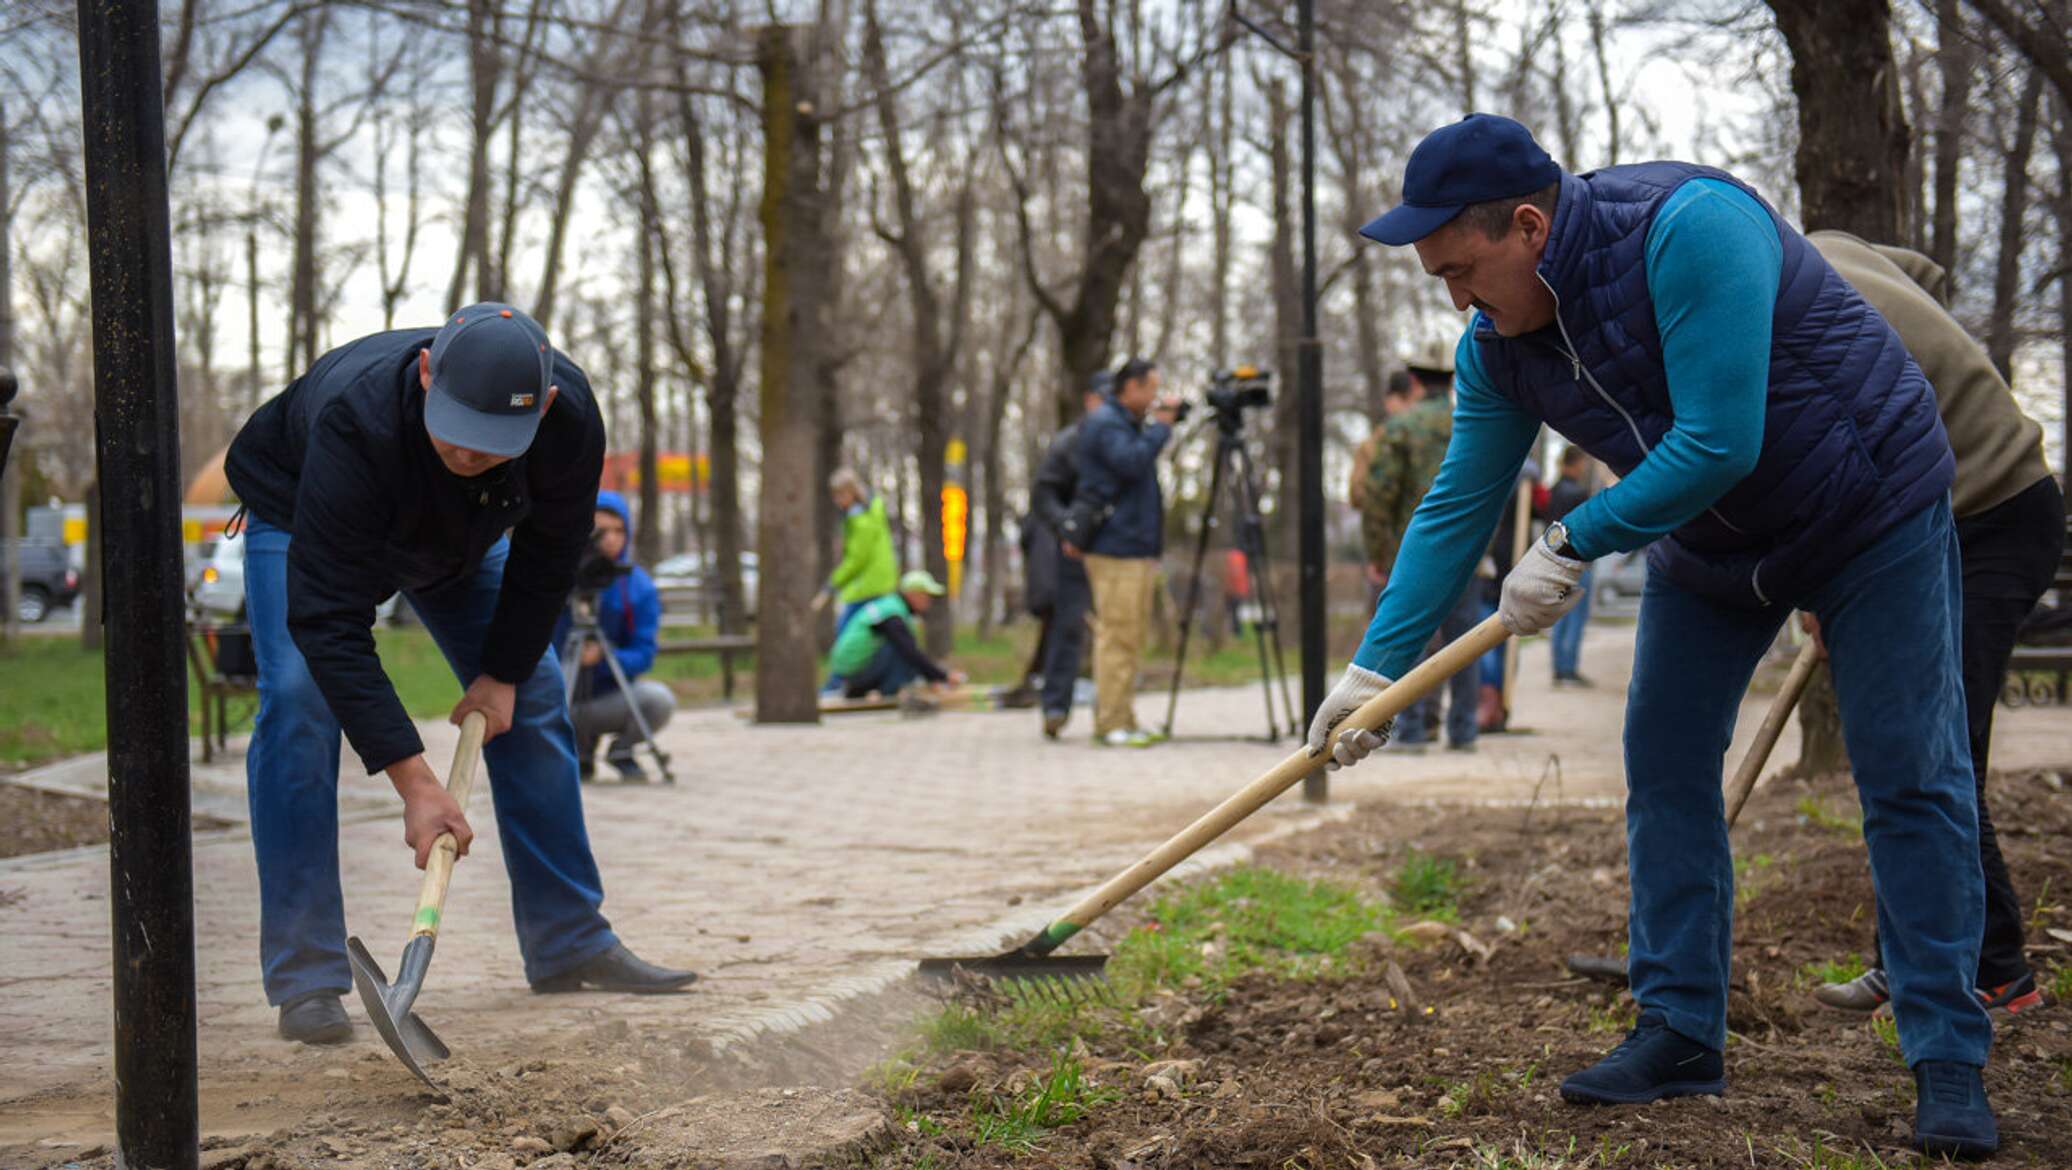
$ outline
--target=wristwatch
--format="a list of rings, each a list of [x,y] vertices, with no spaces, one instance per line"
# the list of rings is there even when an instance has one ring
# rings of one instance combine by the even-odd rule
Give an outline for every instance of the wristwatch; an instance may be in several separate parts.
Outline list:
[[[1584,560],[1575,550],[1570,541],[1570,532],[1564,521],[1557,520],[1550,524],[1545,531],[1544,538],[1550,550],[1557,555],[1572,560]]]

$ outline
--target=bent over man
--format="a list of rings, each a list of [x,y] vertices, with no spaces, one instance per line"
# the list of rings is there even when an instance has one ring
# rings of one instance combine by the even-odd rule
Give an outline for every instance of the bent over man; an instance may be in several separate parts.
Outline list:
[[[1454,432],[1437,480],[1416,511],[1365,640],[1310,730],[1312,751],[1322,751],[1332,725],[1408,668],[1475,566],[1543,422],[1606,464],[1622,479],[1551,526],[1504,579],[1499,614],[1514,636],[1544,631],[1580,601],[1579,582],[1592,559],[1652,542],[1624,729],[1630,878],[1629,972],[1639,1023],[1605,1059],[1561,1084],[1571,1103],[1613,1103],[1722,1092],[1734,882],[1721,793],[1722,762],[1751,673],[1794,607],[1814,612],[1824,627],[1878,892],[1878,921],[1901,1044],[1918,1089],[1915,1140],[1926,1151],[1978,1156],[1998,1146],[1981,1076],[1993,1031],[1973,991],[1983,914],[1973,783],[1958,661],[1959,559],[1949,500],[1954,461],[1927,382],[1891,328],[1806,240],[1744,184],[1714,168],[1668,161],[1565,174],[1517,121],[1473,114],[1420,142],[1405,168],[1404,203],[1361,230],[1383,244],[1410,245],[1460,309],[1477,309],[1458,347]],[[1336,742],[1337,763],[1356,761],[1382,737],[1355,733]]]
[[[378,333],[333,350],[251,416],[230,447],[225,470],[246,511],[246,588],[261,700],[246,764],[261,893],[261,956],[268,1001],[279,1008],[283,1038],[335,1043],[351,1036],[340,995],[352,986],[338,868],[336,793],[341,731],[370,772],[385,772],[404,803],[404,835],[421,869],[438,835],[451,831],[465,855],[473,830],[425,758],[422,741],[377,658],[371,628],[378,603],[401,590],[466,688],[452,721],[479,710],[487,722],[484,750],[527,980],[536,992],[679,989],[696,976],[642,962],[622,945],[599,910],[604,894],[584,826],[573,738],[557,659],[547,645],[590,532],[604,445],[603,426],[585,376],[523,312],[484,302],[457,311],[440,327]]]

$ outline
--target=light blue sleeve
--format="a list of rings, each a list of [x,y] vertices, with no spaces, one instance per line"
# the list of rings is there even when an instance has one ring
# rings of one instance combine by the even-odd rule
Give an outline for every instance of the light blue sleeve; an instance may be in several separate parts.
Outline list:
[[[1749,194],[1722,180],[1698,179],[1686,183],[1668,198],[1648,231],[1645,260],[1674,418],[1672,427],[1625,479],[1576,508],[1566,518],[1575,551],[1588,558],[1636,549],[1683,525],[1709,507],[1753,469],[1762,449],[1774,310],[1782,260],[1782,244],[1768,212]]]
[[[1354,662],[1391,679],[1400,679],[1414,664],[1439,623],[1468,585],[1507,503],[1516,491],[1520,472],[1541,422],[1493,389],[1479,359],[1472,324],[1457,346],[1453,431],[1439,473],[1413,513],[1385,589]]]

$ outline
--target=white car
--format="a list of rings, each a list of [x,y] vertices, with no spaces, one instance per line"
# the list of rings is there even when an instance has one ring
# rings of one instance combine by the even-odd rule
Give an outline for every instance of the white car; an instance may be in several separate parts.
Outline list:
[[[191,600],[201,616],[213,622],[230,623],[245,621],[244,551],[241,533],[221,536],[204,547],[200,560],[201,570],[192,585]],[[392,620],[398,608],[399,595],[392,595],[377,607],[377,619]]]

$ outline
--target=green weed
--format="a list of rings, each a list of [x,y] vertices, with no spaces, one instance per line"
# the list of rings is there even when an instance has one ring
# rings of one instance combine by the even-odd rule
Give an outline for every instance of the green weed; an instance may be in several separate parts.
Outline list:
[[[1898,1059],[1903,1059],[1900,1047],[1896,1021],[1890,1014],[1880,1013],[1873,1016],[1870,1022],[1870,1028],[1874,1036]]]
[[[1796,811],[1806,821],[1824,830],[1861,838],[1863,834],[1861,819],[1829,808],[1825,801],[1809,795],[1801,798],[1796,805]]]
[[[1846,983],[1864,974],[1866,966],[1860,954],[1852,953],[1839,960],[1806,964],[1801,970],[1802,982],[1827,983]]]
[[[2058,1003],[2072,1002],[2072,966],[2064,965],[2055,965],[2046,976],[2043,985],[2052,1001]]]
[[[1618,1034],[1625,1032],[1633,1028],[1637,1013],[1633,1005],[1614,1002],[1611,1006],[1590,1009],[1587,1027],[1589,1032],[1595,1034],[1607,1033]]]
[[[973,1096],[972,1125],[974,1139],[978,1145],[997,1145],[1020,1154],[1038,1151],[1043,1131],[1074,1123],[1096,1107],[1120,1099],[1121,1092],[1087,1082],[1078,1059],[1062,1053],[1054,1058],[1050,1073],[1038,1079],[1013,1098],[1004,1102],[994,1095]]]
[[[1406,914],[1452,922],[1458,920],[1458,898],[1465,884],[1454,861],[1411,849],[1396,872],[1393,884],[1397,906]]]
[[[1761,880],[1761,874],[1775,864],[1777,860],[1767,853],[1758,853],[1747,856],[1736,856],[1734,860],[1736,906],[1744,906],[1760,893],[1766,884]]]

